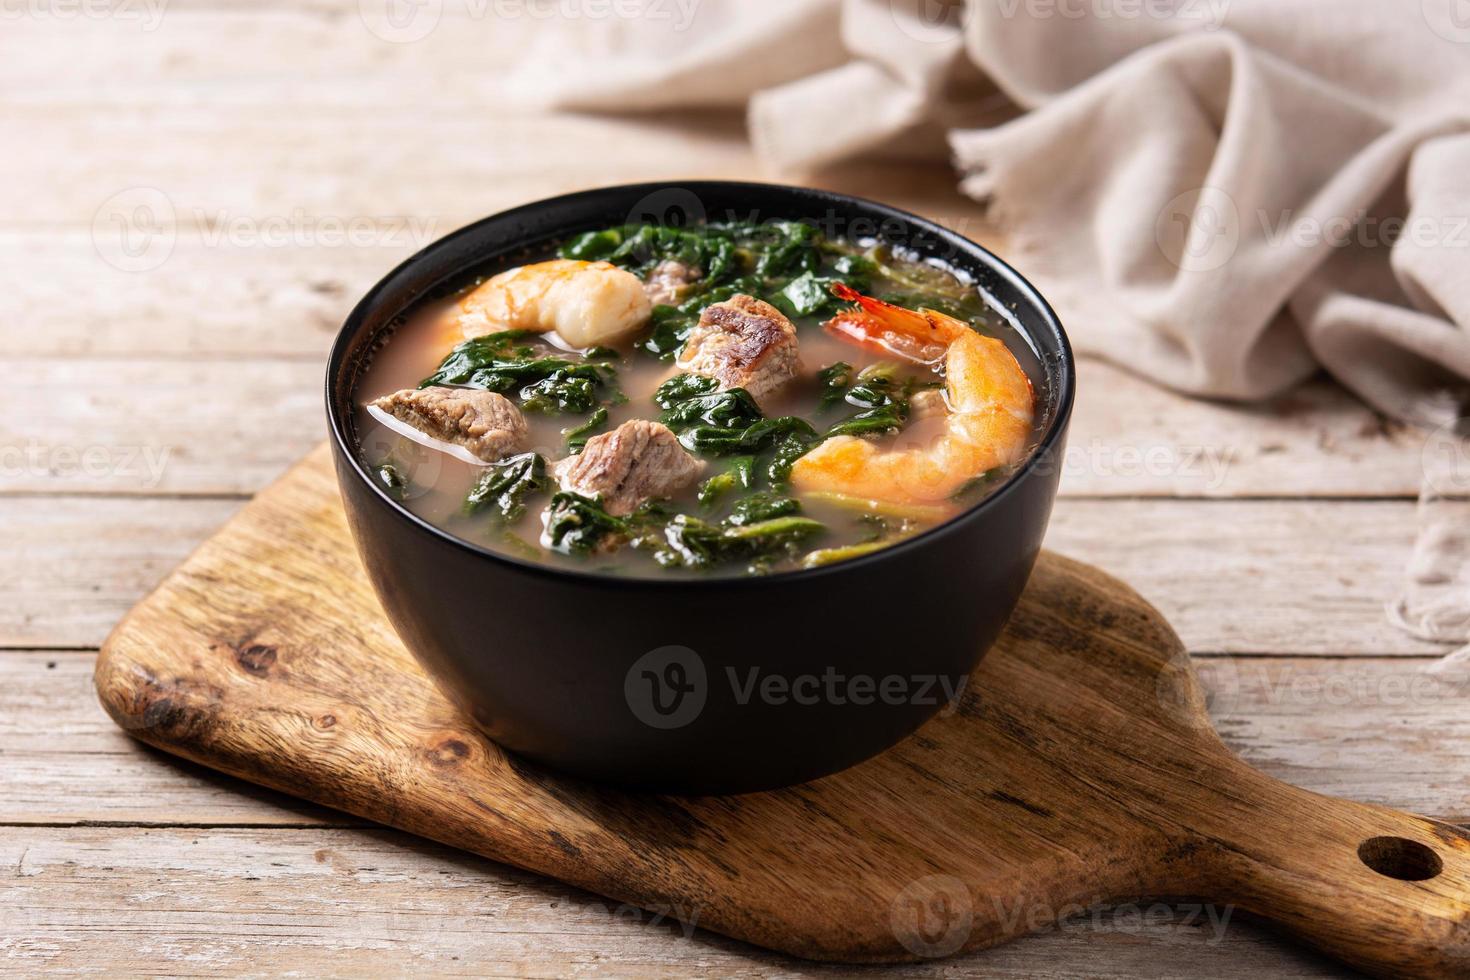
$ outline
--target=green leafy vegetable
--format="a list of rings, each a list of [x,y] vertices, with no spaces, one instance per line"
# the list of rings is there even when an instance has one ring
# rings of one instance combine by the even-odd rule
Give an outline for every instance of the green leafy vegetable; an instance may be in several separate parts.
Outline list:
[[[521,388],[519,395],[524,410],[545,413],[568,413],[590,411],[597,403],[597,391],[601,378],[580,374],[566,368],[559,368],[540,380]]]
[[[763,414],[754,399],[743,388],[720,390],[716,379],[698,375],[686,374],[676,376],[663,383],[654,393],[653,401],[665,410],[661,418],[664,424],[677,431],[697,425],[710,426],[723,429],[744,429],[762,420]]]
[[[572,239],[561,248],[560,255],[564,258],[588,261],[604,260],[614,252],[623,242],[623,229],[610,228],[599,231],[588,232]]]
[[[697,500],[705,507],[713,506],[725,493],[737,488],[749,489],[754,485],[756,457],[752,455],[732,457],[730,469],[716,475],[703,482],[698,489]]]
[[[817,377],[822,389],[819,402],[819,411],[824,411],[844,400],[847,388],[853,383],[853,365],[840,361],[818,371]]]
[[[734,471],[730,470],[717,474],[702,482],[697,491],[697,499],[700,505],[707,508],[713,506],[725,494],[737,486],[738,478]]]
[[[820,262],[820,246],[823,240],[816,227],[797,221],[775,221],[760,224],[749,237],[766,246],[759,252],[754,273],[765,278],[787,275],[798,275],[803,272],[815,271]]]
[[[792,433],[776,444],[774,452],[767,466],[766,475],[768,482],[774,487],[784,487],[789,481],[792,468],[796,461],[812,449],[819,439],[805,434]]]
[[[879,273],[880,269],[876,261],[864,255],[852,254],[843,254],[833,262],[833,271],[844,278],[848,285],[861,292],[866,292],[871,278]]]
[[[679,434],[680,444],[692,452],[714,456],[754,454],[794,440],[802,441],[804,453],[817,440],[817,432],[807,421],[795,416],[785,416],[772,419],[762,419],[744,428],[734,427],[729,428],[712,425],[695,425]]]
[[[863,370],[839,396],[833,390],[838,372],[834,372],[832,384],[823,378],[827,390],[823,396],[824,402],[840,400],[864,410],[829,428],[827,436],[850,435],[856,436],[889,434],[900,430],[908,418],[911,394],[915,386],[914,380],[901,377],[898,365],[891,362],[880,362]]]
[[[577,454],[581,452],[589,438],[605,427],[609,417],[607,407],[598,407],[582,424],[562,430],[570,453]]]
[[[746,525],[715,524],[680,513],[665,526],[665,546],[655,551],[654,559],[666,567],[705,568],[736,560],[768,561],[777,556],[789,553],[801,541],[825,530],[825,525],[805,517],[785,516]]]
[[[802,568],[815,568],[872,553],[888,547],[893,541],[872,541],[852,545],[818,550],[808,553],[802,560]]]
[[[459,344],[446,357],[436,372],[421,382],[420,388],[441,385],[460,385],[518,396],[526,410],[545,412],[589,412],[598,404],[599,396],[616,374],[611,367],[549,354],[518,342],[537,336],[529,331],[507,331],[469,339]]]
[[[654,307],[650,332],[636,344],[637,348],[664,361],[675,357],[696,325],[702,308],[742,292],[770,302],[791,316],[810,316],[835,311],[840,304],[830,291],[831,283],[842,282],[863,291],[881,267],[879,262],[826,239],[816,227],[802,222],[784,220],[760,222],[720,222],[684,227],[643,224],[614,227],[577,235],[559,250],[563,258],[610,261],[646,279],[662,262],[677,262],[696,271],[698,277],[685,288],[679,304]]]
[[[750,495],[737,502],[726,519],[726,523],[732,526],[742,526],[755,524],[776,518],[801,513],[801,504],[797,499],[769,492],[759,492]]]
[[[816,429],[796,415],[767,419],[745,389],[719,389],[716,380],[696,375],[678,375],[661,385],[654,395],[655,402],[665,409],[661,420],[679,435],[681,444],[692,452],[716,456],[753,455],[794,439],[803,441],[805,451],[817,438]]]
[[[553,495],[547,510],[541,542],[544,547],[565,554],[589,554],[610,549],[630,537],[636,529],[631,521],[608,514],[599,499],[586,497],[572,492],[562,491]]]
[[[401,502],[406,500],[410,484],[393,461],[389,460],[380,464],[376,471],[377,478],[391,498]]]
[[[490,464],[481,474],[466,498],[463,508],[466,514],[474,514],[487,507],[493,508],[493,518],[506,523],[514,522],[525,514],[527,497],[548,488],[549,484],[546,463],[543,457],[536,453],[524,453]]]
[[[954,503],[966,503],[984,494],[1003,474],[1003,468],[997,467],[986,471],[968,480],[953,493],[950,498]]]

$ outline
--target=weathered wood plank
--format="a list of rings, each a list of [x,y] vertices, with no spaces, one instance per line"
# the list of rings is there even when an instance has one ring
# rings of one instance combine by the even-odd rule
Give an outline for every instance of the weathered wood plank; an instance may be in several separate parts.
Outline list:
[[[1382,606],[1394,596],[1415,535],[1415,505],[1396,501],[1305,501],[1075,500],[1059,501],[1047,546],[1116,573],[1161,609],[1192,651],[1330,655],[1433,655],[1443,649],[1408,637],[1387,623]],[[10,600],[0,610],[0,646],[94,646],[137,599],[240,505],[228,500],[21,497],[5,500],[0,509],[0,532],[18,557],[0,569],[0,587]]]
[[[1047,539],[1048,548],[1094,563],[1134,586],[1166,615],[1192,652],[1325,654],[1428,654],[1445,650],[1410,638],[1387,621],[1383,606],[1397,595],[1416,532],[1415,505],[1396,501],[1132,501],[1060,500]]]
[[[370,31],[355,0],[309,0],[293,3],[196,0],[113,0],[109,10],[94,2],[85,14],[63,4],[33,5],[38,9],[8,12],[0,45],[0,82],[9,102],[63,106],[175,105],[376,106],[450,105],[481,111],[497,103],[507,62],[526,46],[541,23],[528,16],[489,16],[495,6],[487,1],[476,6],[488,16],[472,16],[464,0],[444,2],[439,27],[415,43],[389,43]],[[56,72],[59,51],[70,55],[66,72]],[[218,57],[217,46],[228,37],[229,57]],[[509,12],[516,4],[500,4]]]
[[[408,242],[361,248],[278,248],[178,243],[163,265],[143,273],[125,271],[105,262],[88,232],[54,233],[0,232],[0,263],[8,270],[28,270],[13,276],[0,296],[0,336],[6,356],[49,359],[78,355],[142,358],[165,356],[213,356],[310,359],[323,364],[330,345],[348,311],[373,283],[414,250]]]
[[[326,347],[337,321],[324,307],[350,300],[305,284],[279,297],[284,304],[301,303],[301,319],[265,316],[259,334],[279,337],[281,323],[296,322],[295,337],[323,347],[313,356],[288,359],[232,356],[118,357],[94,354],[16,361],[11,384],[0,395],[0,492],[247,494],[258,491],[325,436],[320,391]],[[1414,496],[1421,478],[1424,434],[1378,423],[1371,413],[1330,382],[1314,382],[1270,406],[1247,410],[1183,398],[1101,362],[1085,359],[1080,366],[1080,396],[1064,466],[1063,495],[1113,497]],[[142,305],[172,327],[163,332],[186,353],[194,343],[246,343],[252,334],[245,324],[171,321],[162,307]],[[242,298],[241,309],[258,308],[260,297]]]
[[[186,824],[362,824],[354,818],[239,781],[150,749],[130,738],[109,719],[98,704],[91,680],[95,654],[88,651],[0,651],[0,806],[0,824],[106,822]]]
[[[125,612],[242,505],[237,500],[101,499],[7,499],[0,506],[0,534],[7,543],[10,560],[0,565],[0,592],[7,600],[0,609],[0,646],[45,646],[68,647],[97,646]]]
[[[1423,477],[1424,433],[1382,420],[1335,383],[1325,379],[1310,381],[1286,395],[1257,406],[1244,406],[1186,398],[1101,361],[1085,358],[1079,362],[1078,397],[1069,438],[1061,491],[1063,495],[1113,497],[1166,496],[1234,498],[1291,496],[1340,497],[1417,497]]]
[[[322,830],[120,830],[91,828],[9,829],[0,845],[0,863],[11,870],[0,887],[0,945],[12,970],[77,973],[227,975],[231,974],[380,975],[388,974],[565,977],[967,976],[1045,978],[1075,977],[1082,962],[1089,977],[1206,976],[1249,979],[1261,976],[1337,977],[1351,974],[1276,938],[1232,910],[1149,904],[1081,917],[1043,934],[973,956],[896,968],[825,966],[780,956],[663,918],[484,860],[390,831]]]
[[[188,358],[179,360],[81,359],[40,360],[16,366],[0,406],[0,490],[46,493],[248,494],[265,486],[326,436],[321,365],[316,362]]]
[[[1419,659],[1357,658],[1195,659],[1210,694],[1212,720],[1229,745],[1260,770],[1307,789],[1418,812],[1452,822],[1470,824],[1470,696],[1434,679]],[[158,753],[128,738],[100,709],[91,688],[93,653],[76,651],[0,651],[0,754],[6,761],[0,776],[0,824],[98,821],[155,824],[354,824],[357,819],[263,790]]]
[[[290,244],[329,245],[343,241],[341,223],[416,219],[417,227],[443,234],[467,221],[537,198],[593,186],[647,180],[675,182],[696,177],[747,180],[758,175],[740,113],[694,111],[670,114],[591,115],[511,112],[491,108],[472,120],[456,107],[301,106],[285,111],[279,106],[176,106],[58,107],[9,103],[0,105],[0,127],[32,135],[22,149],[0,160],[0,176],[35,191],[16,200],[3,219],[8,230],[97,232],[111,245],[120,227],[135,233],[175,230],[181,242],[245,244],[282,241],[270,232],[285,228]],[[952,169],[942,162],[875,160],[839,166],[814,178],[822,186],[881,197],[983,238],[982,205],[959,194]],[[139,188],[154,189],[152,214],[138,216],[103,210],[119,193]],[[588,153],[596,151],[596,170],[588,170]]]

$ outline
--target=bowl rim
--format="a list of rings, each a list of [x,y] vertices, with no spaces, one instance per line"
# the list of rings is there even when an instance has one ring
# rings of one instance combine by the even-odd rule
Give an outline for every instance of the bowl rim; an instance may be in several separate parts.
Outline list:
[[[995,253],[968,238],[916,214],[877,201],[840,192],[779,183],[706,179],[657,181],[601,186],[533,201],[483,217],[426,245],[382,276],[348,313],[334,340],[327,363],[325,383],[326,408],[332,443],[339,457],[350,461],[353,474],[394,514],[422,532],[464,552],[522,572],[600,588],[660,590],[742,588],[810,580],[854,571],[913,552],[943,536],[953,534],[999,504],[1045,458],[1050,458],[1065,434],[1075,400],[1076,370],[1072,347],[1059,317],[1034,285]],[[1032,452],[997,488],[966,509],[939,524],[885,548],[828,565],[779,571],[765,575],[651,576],[623,576],[532,561],[486,548],[434,525],[392,498],[367,470],[354,445],[335,397],[336,382],[352,345],[389,283],[430,255],[476,233],[486,225],[556,204],[575,204],[577,200],[613,194],[646,194],[672,188],[758,194],[775,190],[856,207],[880,217],[898,219],[973,257],[1002,279],[1041,315],[1043,325],[1053,332],[1057,347],[1053,380],[1058,389],[1056,407]],[[1018,329],[1032,345],[1039,341],[1033,328]]]

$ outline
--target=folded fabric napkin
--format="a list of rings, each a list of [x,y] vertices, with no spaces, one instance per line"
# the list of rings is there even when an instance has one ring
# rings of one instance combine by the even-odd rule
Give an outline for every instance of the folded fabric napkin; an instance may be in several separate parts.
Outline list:
[[[753,145],[772,172],[800,172],[865,152],[944,153],[932,131],[944,130],[966,194],[990,203],[989,215],[1007,235],[1008,255],[1057,307],[1077,347],[1189,394],[1237,399],[1271,397],[1323,368],[1374,407],[1396,418],[1444,427],[1463,415],[1470,367],[1470,0],[792,0],[780,3],[720,0],[626,0],[640,14],[555,33],[533,63],[556,66],[555,72],[521,79],[524,87],[567,107],[628,108],[747,104]],[[1447,609],[1417,613],[1411,596],[1398,609],[1400,621],[1425,633],[1470,635],[1470,594],[1459,589]],[[583,58],[566,58],[566,44],[581,45]]]
[[[1459,415],[1463,381],[1470,376],[1470,4],[1463,0],[920,0],[622,0],[622,9],[642,15],[581,20],[577,30],[548,31],[520,86],[568,107],[625,109],[748,104],[754,146],[773,172],[799,172],[864,152],[932,152],[926,129],[944,126],[967,194],[989,201],[1016,262],[1056,304],[1077,346],[1176,389],[1198,395],[1254,400],[1277,393],[1323,367],[1376,408],[1398,418],[1441,424]]]

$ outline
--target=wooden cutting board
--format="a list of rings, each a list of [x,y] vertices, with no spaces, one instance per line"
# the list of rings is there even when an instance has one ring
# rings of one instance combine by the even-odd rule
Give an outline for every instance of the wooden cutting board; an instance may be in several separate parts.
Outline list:
[[[1189,659],[1166,621],[1130,589],[1087,565],[1044,553],[1012,621],[969,685],[958,712],[936,719],[890,752],[844,773],[784,791],[735,797],[677,798],[632,794],[552,775],[508,756],[468,726],[406,653],[379,610],[348,534],[326,450],[322,448],[257,498],[126,617],[105,645],[95,675],[101,700],[117,722],[142,741],[227,773],[422,835],[751,942],[805,957],[850,962],[912,960],[989,947],[1098,905],[1162,896],[1192,896],[1264,915],[1320,949],[1381,976],[1470,976],[1470,835],[1454,827],[1379,807],[1325,798],[1270,779],[1237,760],[1214,735]]]

